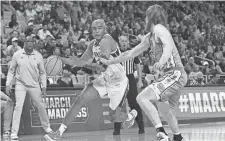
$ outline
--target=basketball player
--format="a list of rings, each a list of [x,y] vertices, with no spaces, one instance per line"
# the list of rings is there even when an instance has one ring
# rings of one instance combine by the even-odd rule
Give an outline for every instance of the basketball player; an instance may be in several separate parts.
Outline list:
[[[149,33],[145,35],[140,44],[131,50],[124,53],[118,57],[108,60],[101,58],[101,62],[107,65],[126,61],[137,56],[146,50],[150,47],[152,52],[154,53],[155,62],[154,67],[164,73],[163,75],[159,76],[158,80],[151,84],[140,93],[137,97],[137,101],[148,117],[156,128],[158,141],[170,141],[169,137],[162,126],[157,109],[153,104],[153,102],[157,102],[159,109],[167,121],[174,135],[173,140],[176,141],[184,141],[186,140],[182,137],[178,127],[178,123],[176,118],[173,112],[174,107],[178,105],[180,94],[180,89],[183,88],[187,81],[187,76],[186,74],[176,47],[172,37],[169,31],[165,28],[166,22],[166,15],[162,7],[158,5],[153,5],[147,9],[146,14],[146,29]]]
[[[116,64],[110,65],[105,69],[98,68],[101,71],[97,71],[96,67],[101,57],[108,59],[113,58],[114,55],[117,56],[119,55],[119,50],[117,44],[113,39],[106,31],[106,26],[104,20],[98,19],[92,22],[92,29],[93,35],[95,39],[91,41],[87,49],[81,58],[72,57],[73,61],[67,58],[62,58],[62,61],[66,64],[73,66],[82,67],[86,67],[95,71],[94,75],[95,79],[85,87],[78,97],[74,102],[72,106],[69,110],[62,123],[58,130],[54,133],[49,134],[45,135],[45,139],[52,141],[61,137],[63,133],[66,129],[70,123],[78,113],[83,105],[94,99],[102,97],[107,94],[109,95],[110,101],[109,105],[110,109],[110,121],[115,122],[123,122],[123,127],[128,128],[134,124],[134,121],[137,115],[137,110],[132,110],[129,114],[121,112],[125,100],[128,87],[128,80],[125,72],[122,65],[118,63]]]
[[[24,48],[14,53],[12,59],[8,73],[7,77],[6,86],[6,94],[9,95],[11,90],[11,85],[14,78],[15,76],[15,97],[16,101],[14,111],[13,110],[12,128],[11,139],[18,139],[18,133],[20,122],[21,115],[24,102],[27,93],[29,94],[36,107],[38,108],[39,116],[40,116],[41,124],[44,130],[48,133],[53,132],[53,131],[50,127],[49,119],[45,108],[45,105],[42,100],[42,93],[44,97],[46,94],[46,74],[42,55],[34,49],[34,44],[33,40],[31,36],[28,36],[25,41]],[[41,84],[41,89],[40,87]]]

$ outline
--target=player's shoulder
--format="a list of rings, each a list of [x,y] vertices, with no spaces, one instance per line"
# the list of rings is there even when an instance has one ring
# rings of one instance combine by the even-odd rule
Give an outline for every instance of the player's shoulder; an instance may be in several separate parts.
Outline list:
[[[103,37],[103,39],[112,39],[112,36],[108,34],[105,34]]]
[[[103,40],[111,41],[115,41],[111,35],[107,34],[105,34],[102,39]]]
[[[153,29],[153,34],[154,32],[157,36],[170,35],[170,33],[168,29],[164,26],[162,24],[158,24],[156,25],[155,25]]]

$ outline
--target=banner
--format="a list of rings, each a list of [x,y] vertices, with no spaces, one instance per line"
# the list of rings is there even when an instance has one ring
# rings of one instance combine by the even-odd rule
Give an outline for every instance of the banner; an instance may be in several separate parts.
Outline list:
[[[175,110],[176,116],[182,118],[186,118],[190,119],[197,118],[208,118],[225,117],[225,91],[224,87],[187,87],[182,90],[182,93],[179,101],[179,105]]]
[[[73,103],[77,96],[76,94],[59,94],[55,95],[47,95],[46,98],[43,98],[44,104],[45,102],[47,114],[49,118],[50,124],[61,124],[63,120],[69,109]],[[83,105],[79,112],[72,122],[73,123],[86,123],[88,119],[89,115],[88,111],[88,107],[85,105]],[[38,113],[38,109],[34,105],[31,99],[30,100],[32,107],[32,109],[30,109],[31,125],[33,127],[41,127],[40,119]]]

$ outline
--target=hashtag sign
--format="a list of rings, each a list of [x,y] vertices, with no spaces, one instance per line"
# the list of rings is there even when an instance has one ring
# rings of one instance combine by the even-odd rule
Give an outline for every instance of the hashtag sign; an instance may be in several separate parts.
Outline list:
[[[179,109],[180,107],[181,112],[187,112],[189,107],[188,102],[188,100],[187,95],[181,95],[180,98],[179,103],[180,101]]]

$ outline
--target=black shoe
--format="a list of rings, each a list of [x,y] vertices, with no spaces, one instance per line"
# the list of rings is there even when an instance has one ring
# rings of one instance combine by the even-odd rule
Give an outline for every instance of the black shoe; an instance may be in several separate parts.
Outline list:
[[[138,133],[140,134],[144,134],[145,133],[144,129],[139,129]]]
[[[114,130],[113,135],[120,135],[120,131],[115,131]]]

